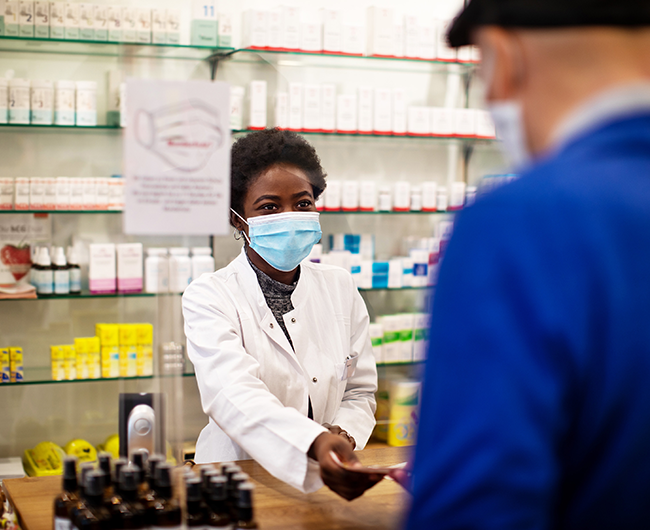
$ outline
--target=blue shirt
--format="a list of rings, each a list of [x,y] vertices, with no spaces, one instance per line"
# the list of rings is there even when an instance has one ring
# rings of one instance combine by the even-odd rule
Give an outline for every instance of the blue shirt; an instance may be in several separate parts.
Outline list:
[[[433,308],[429,357],[427,361],[413,479],[414,500],[407,528],[420,529],[608,529],[625,530],[650,528],[650,111],[612,120],[569,141],[514,182],[485,197],[459,215],[441,270]]]

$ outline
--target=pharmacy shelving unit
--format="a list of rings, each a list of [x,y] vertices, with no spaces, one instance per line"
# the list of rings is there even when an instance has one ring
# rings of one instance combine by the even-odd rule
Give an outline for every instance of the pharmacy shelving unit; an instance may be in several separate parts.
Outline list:
[[[89,176],[121,174],[121,128],[107,125],[102,111],[105,107],[104,77],[107,70],[119,70],[132,77],[176,79],[217,79],[244,86],[256,78],[268,81],[269,99],[289,81],[321,83],[335,82],[342,93],[354,91],[358,85],[395,86],[395,80],[402,78],[420,104],[442,104],[448,76],[458,76],[462,92],[468,97],[475,64],[311,53],[176,45],[137,44],[0,37],[0,73],[12,68],[19,78],[93,80],[98,82],[98,125],[94,127],[43,126],[0,124],[0,176]],[[49,344],[70,343],[74,337],[93,335],[95,322],[150,322],[154,324],[154,357],[163,341],[184,342],[179,295],[92,295],[85,291],[80,295],[0,301],[0,346],[23,346],[26,382],[0,386],[0,399],[11,406],[0,407],[0,457],[14,456],[46,439],[62,444],[77,436],[98,444],[117,430],[117,393],[163,391],[174,397],[168,401],[168,423],[178,426],[170,439],[174,445],[194,439],[205,423],[191,366],[177,377],[163,377],[158,367],[153,377],[52,381],[49,363]],[[453,137],[421,137],[326,133],[303,133],[316,148],[331,178],[377,178],[382,185],[401,178],[444,182],[450,146],[458,146],[458,174],[469,181],[473,178],[468,156],[480,150],[477,167],[491,166],[493,149],[489,140]],[[322,212],[323,233],[374,233],[380,258],[401,254],[400,242],[407,236],[429,236],[445,214],[425,212]],[[119,210],[0,211],[0,224],[7,214],[51,214],[53,245],[67,245],[73,237],[82,242],[127,242],[135,239],[123,235]],[[360,290],[372,316],[389,312],[423,310],[428,306],[432,290],[428,288]],[[218,267],[223,266],[239,252],[240,244],[231,237],[211,238]],[[184,237],[137,238],[146,246],[205,246],[206,238]],[[380,374],[402,373],[416,377],[422,364],[406,362],[380,367]],[[239,130],[232,133],[236,137],[249,131]]]

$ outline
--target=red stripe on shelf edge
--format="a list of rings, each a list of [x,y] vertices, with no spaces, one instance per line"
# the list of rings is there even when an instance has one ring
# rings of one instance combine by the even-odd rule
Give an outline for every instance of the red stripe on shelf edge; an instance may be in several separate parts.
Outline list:
[[[461,206],[456,206],[452,207],[450,205],[447,209],[447,211],[458,211],[463,209],[463,207]]]
[[[405,132],[401,132],[397,133],[393,132],[392,134],[395,136],[405,136],[408,134]]]
[[[321,129],[308,129],[304,128],[303,130],[302,128],[302,132],[314,133],[318,133],[325,132]]]
[[[377,135],[393,135],[393,133],[389,131],[390,132],[380,131],[373,131],[372,134]]]
[[[392,211],[399,212],[409,212],[410,210],[410,208],[397,208],[393,207]]]
[[[407,132],[406,134],[407,136],[422,137],[428,137],[432,135],[428,133],[415,133]]]
[[[397,58],[397,56],[393,55],[385,55],[377,54],[373,54],[368,57],[386,58]]]
[[[339,134],[358,134],[358,131],[356,130],[337,130],[336,133]]]
[[[264,130],[267,128],[265,127],[248,127],[247,131],[248,130]]]
[[[437,208],[433,209],[426,208],[422,208],[422,210],[420,211],[427,212],[436,212],[438,211]]]
[[[325,207],[324,210],[324,211],[333,212],[337,211],[341,211],[341,209],[339,208],[329,208]]]
[[[371,131],[357,131],[357,134],[364,135],[372,135],[375,134]]]
[[[335,133],[335,130],[331,129],[333,130],[325,129],[321,129],[321,131],[320,132],[328,134],[332,134]]]
[[[359,208],[341,208],[341,211],[348,212],[352,212],[359,211]]]
[[[359,211],[368,212],[373,212],[376,210],[373,208],[359,208]]]

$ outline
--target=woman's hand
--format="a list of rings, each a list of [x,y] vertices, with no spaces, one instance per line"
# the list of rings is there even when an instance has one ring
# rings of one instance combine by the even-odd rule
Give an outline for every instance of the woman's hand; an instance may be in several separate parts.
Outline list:
[[[346,431],[341,428],[337,425],[331,425],[327,423],[323,423],[323,427],[327,428],[332,434],[341,436],[347,441],[351,444],[353,451],[356,447],[356,442],[354,438]]]
[[[351,443],[338,434],[322,433],[313,442],[307,455],[318,461],[321,471],[321,476],[325,484],[334,492],[349,501],[361,496],[364,492],[383,479],[383,475],[364,474],[345,469],[335,462],[330,455],[331,450],[337,454],[340,460],[353,466],[361,466],[353,450]]]

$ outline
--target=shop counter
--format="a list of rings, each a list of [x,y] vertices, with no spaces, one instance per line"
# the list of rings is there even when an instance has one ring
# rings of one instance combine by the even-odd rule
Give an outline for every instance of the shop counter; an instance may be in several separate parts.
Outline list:
[[[241,461],[237,463],[249,475],[256,488],[254,492],[254,506],[255,516],[261,530],[307,529],[312,530],[356,530],[360,529],[391,530],[400,528],[409,502],[409,495],[395,482],[385,479],[356,500],[348,502],[325,487],[315,493],[303,494],[273,477],[254,461]],[[3,482],[11,504],[15,507],[23,530],[51,530],[53,518],[53,500],[61,489],[61,477],[9,479]],[[409,454],[409,448],[374,446],[357,453],[361,462],[367,465],[378,465],[385,466],[397,464],[406,460]]]

